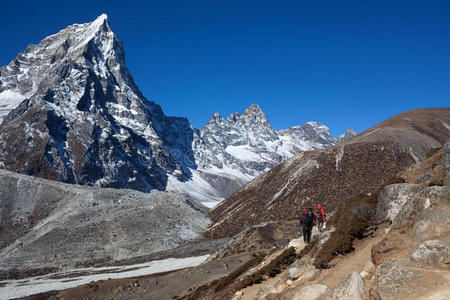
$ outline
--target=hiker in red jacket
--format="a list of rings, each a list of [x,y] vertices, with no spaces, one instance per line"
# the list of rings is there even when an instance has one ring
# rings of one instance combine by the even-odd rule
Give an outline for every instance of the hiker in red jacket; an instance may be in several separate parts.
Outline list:
[[[321,231],[323,226],[324,220],[326,216],[325,212],[321,205],[319,204],[317,207],[317,209],[314,215],[316,216],[317,222],[317,228],[320,233]]]

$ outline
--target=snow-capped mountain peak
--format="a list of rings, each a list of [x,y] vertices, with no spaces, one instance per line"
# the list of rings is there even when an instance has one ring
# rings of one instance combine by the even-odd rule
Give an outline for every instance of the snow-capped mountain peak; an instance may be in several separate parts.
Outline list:
[[[8,65],[0,68],[0,167],[25,174],[72,183],[149,191],[153,189],[178,191],[187,194],[200,201],[209,201],[213,204],[227,196],[243,184],[287,158],[299,152],[329,146],[335,142],[326,126],[316,122],[311,122],[285,130],[275,131],[261,107],[253,103],[242,113],[231,114],[225,119],[216,112],[201,130],[194,129],[186,118],[167,117],[159,105],[146,99],[135,83],[126,65],[123,45],[112,32],[107,15],[102,15],[92,22],[72,25],[44,39],[36,45],[30,45]]]
[[[0,68],[0,104],[8,121],[0,125],[0,166],[15,171],[73,183],[135,189],[145,191],[153,189],[163,190],[167,187],[168,174],[172,174],[180,180],[186,180],[191,176],[184,158],[190,150],[194,135],[194,130],[185,118],[167,118],[158,105],[145,99],[133,79],[126,65],[123,46],[111,30],[107,16],[102,15],[92,22],[73,25],[42,40],[38,45],[31,45],[6,67]],[[14,105],[3,106],[5,100]],[[14,139],[28,142],[18,144]],[[17,161],[16,157],[24,157]]]

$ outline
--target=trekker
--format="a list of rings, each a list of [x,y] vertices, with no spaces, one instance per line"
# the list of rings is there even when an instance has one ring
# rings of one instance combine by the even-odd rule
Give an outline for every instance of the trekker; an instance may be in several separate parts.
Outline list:
[[[319,204],[315,213],[316,218],[318,222],[317,223],[317,228],[320,233],[322,231],[323,223],[324,225],[324,220],[326,216],[325,212],[321,205]]]
[[[305,243],[310,243],[311,234],[313,226],[314,220],[313,210],[311,208],[309,209],[304,211],[304,215],[301,221],[302,230],[303,234],[303,238]]]

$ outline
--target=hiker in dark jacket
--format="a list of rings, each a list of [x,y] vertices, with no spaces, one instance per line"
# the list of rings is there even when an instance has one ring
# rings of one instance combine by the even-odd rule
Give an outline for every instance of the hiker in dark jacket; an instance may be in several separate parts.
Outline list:
[[[314,216],[313,211],[311,208],[307,210],[306,209],[304,215],[301,221],[302,230],[303,234],[304,241],[305,243],[309,243],[310,241],[312,229],[314,225]]]

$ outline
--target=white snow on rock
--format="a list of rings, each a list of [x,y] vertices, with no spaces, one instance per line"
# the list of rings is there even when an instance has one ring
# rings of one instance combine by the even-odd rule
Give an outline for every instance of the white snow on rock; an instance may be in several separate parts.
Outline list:
[[[4,116],[6,116],[9,112],[17,107],[26,97],[20,93],[12,90],[6,90],[0,93],[0,124],[2,123]]]
[[[0,299],[13,299],[51,291],[69,289],[95,281],[135,277],[140,276],[172,271],[199,265],[207,259],[209,255],[202,256],[182,258],[171,258],[140,264],[124,266],[118,266],[76,269],[58,273],[47,274],[47,275],[21,279],[20,280],[0,281]],[[55,277],[59,277],[57,280]]]
[[[256,153],[252,151],[248,145],[242,145],[236,146],[230,145],[225,148],[225,151],[230,154],[237,159],[244,161],[254,161],[259,162],[264,160],[261,156]]]

